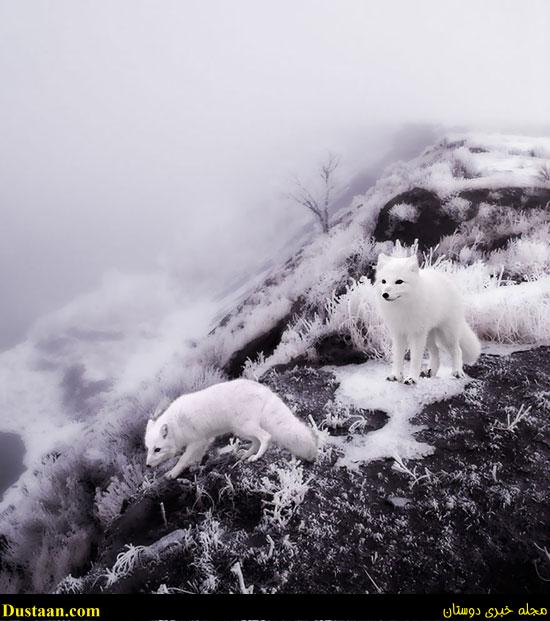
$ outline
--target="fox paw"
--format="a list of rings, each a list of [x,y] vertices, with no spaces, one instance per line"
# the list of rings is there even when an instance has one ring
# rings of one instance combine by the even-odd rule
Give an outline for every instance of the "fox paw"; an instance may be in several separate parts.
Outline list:
[[[167,479],[172,480],[176,479],[179,475],[180,474],[180,470],[171,469],[171,470],[166,473],[165,476]]]
[[[466,375],[463,370],[459,370],[461,371],[454,371],[452,374],[453,377],[459,379],[465,378],[466,376]]]
[[[391,374],[385,378],[387,379],[385,380],[394,382],[397,381],[401,381],[402,378],[394,374]]]
[[[405,379],[403,383],[406,385],[412,385],[416,384],[416,380],[411,377],[409,377]]]
[[[426,370],[422,370],[420,373],[420,377],[425,378],[431,378],[432,376],[432,372],[431,368],[430,368]]]

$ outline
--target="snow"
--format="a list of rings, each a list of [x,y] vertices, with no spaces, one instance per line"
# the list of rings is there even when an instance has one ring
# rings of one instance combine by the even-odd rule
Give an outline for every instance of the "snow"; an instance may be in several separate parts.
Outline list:
[[[409,187],[419,186],[433,191],[443,198],[448,197],[465,190],[482,189],[498,189],[504,187],[530,188],[541,184],[538,175],[541,167],[550,161],[550,139],[519,136],[509,136],[498,134],[464,133],[462,134],[448,134],[439,145],[426,150],[422,155],[399,167],[392,167],[389,172],[396,177],[395,181],[403,180],[408,182]]]
[[[383,427],[364,435],[354,435],[350,441],[337,437],[332,440],[345,453],[335,465],[356,470],[359,464],[381,459],[397,457],[401,459],[419,459],[434,452],[433,447],[415,439],[414,434],[423,428],[412,423],[411,419],[430,403],[448,399],[462,392],[469,380],[452,378],[450,367],[442,366],[437,378],[421,378],[416,385],[410,386],[385,380],[389,369],[388,364],[378,361],[369,361],[363,364],[338,367],[326,367],[335,374],[340,385],[335,394],[335,399],[342,404],[365,410],[381,410],[388,415],[389,419]]]
[[[482,353],[487,355],[498,356],[510,356],[512,353],[528,351],[535,348],[539,347],[539,344],[513,344],[493,342],[485,342],[482,346]]]
[[[529,156],[533,155],[542,158],[550,158],[550,138],[496,133],[469,132],[467,133],[449,133],[446,138],[448,142],[465,140],[467,146],[471,148],[485,149],[491,153]]]
[[[389,213],[391,218],[403,221],[416,222],[419,216],[418,209],[413,205],[406,203],[400,203],[395,205],[391,208]]]

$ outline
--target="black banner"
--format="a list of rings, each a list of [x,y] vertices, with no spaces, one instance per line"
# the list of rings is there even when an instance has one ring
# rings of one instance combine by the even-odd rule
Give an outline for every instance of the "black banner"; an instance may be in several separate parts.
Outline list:
[[[100,619],[106,621],[132,621],[200,619],[223,620],[241,619],[306,620],[344,620],[348,619],[408,621],[506,619],[512,621],[528,619],[549,619],[550,596],[542,595],[321,595],[148,595],[141,594],[124,595],[0,595],[0,619]]]

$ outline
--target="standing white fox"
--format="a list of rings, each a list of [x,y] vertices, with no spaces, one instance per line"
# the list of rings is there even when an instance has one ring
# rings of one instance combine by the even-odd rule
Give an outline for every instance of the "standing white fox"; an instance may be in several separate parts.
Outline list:
[[[251,446],[241,458],[252,462],[262,458],[272,439],[298,457],[313,461],[317,454],[317,442],[312,430],[297,418],[277,395],[268,388],[256,382],[244,378],[231,381],[219,383],[202,390],[181,396],[172,402],[161,415],[148,421],[145,436],[145,444],[147,448],[147,466],[156,466],[184,451],[175,465],[165,476],[174,479],[187,467],[201,460],[216,436],[231,433],[251,441]]]
[[[460,293],[452,282],[444,275],[432,269],[419,269],[417,257],[397,258],[380,253],[376,270],[376,284],[380,311],[390,330],[392,339],[392,368],[387,380],[400,382],[403,378],[404,358],[406,351],[410,347],[410,370],[404,384],[414,384],[420,376],[424,351],[427,346],[430,357],[430,367],[422,376],[432,377],[437,374],[440,362],[438,346],[443,346],[452,357],[452,375],[458,378],[464,377],[463,363],[474,364],[480,354],[481,348],[479,340],[466,321]]]

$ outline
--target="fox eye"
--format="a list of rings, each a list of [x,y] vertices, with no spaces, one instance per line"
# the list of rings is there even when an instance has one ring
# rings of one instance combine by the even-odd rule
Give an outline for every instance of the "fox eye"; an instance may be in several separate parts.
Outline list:
[[[387,280],[383,279],[381,280],[382,284],[385,284],[387,282],[385,281]]]
[[[403,284],[404,281],[401,279],[399,279],[395,281],[395,284],[400,285],[398,284]]]
[[[160,452],[161,449],[159,448],[155,448],[154,451],[156,453]]]

